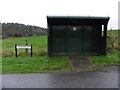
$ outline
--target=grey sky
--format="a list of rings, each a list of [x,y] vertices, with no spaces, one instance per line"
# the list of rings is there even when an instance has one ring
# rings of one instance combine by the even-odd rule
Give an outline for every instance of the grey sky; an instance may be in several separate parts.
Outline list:
[[[34,25],[44,27],[46,28],[47,27],[47,23],[46,16],[49,15],[66,15],[71,16],[69,15],[86,16],[110,16],[110,21],[108,25],[108,29],[118,29],[118,1],[120,0],[0,0],[0,12],[1,10],[0,17],[0,22],[8,22],[21,23],[29,25]]]

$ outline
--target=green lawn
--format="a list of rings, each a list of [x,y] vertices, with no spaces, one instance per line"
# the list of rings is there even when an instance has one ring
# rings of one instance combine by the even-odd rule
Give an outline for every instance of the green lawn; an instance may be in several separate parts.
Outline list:
[[[39,37],[30,37],[18,39],[4,40],[2,40],[2,49],[5,50],[11,51],[14,52],[15,48],[15,44],[20,45],[25,45],[25,40],[27,40],[29,45],[33,45],[33,51],[35,52],[41,50],[46,50],[47,52],[47,36],[41,36]]]
[[[20,57],[16,58],[16,57],[7,58],[3,58],[2,63],[2,72],[5,73],[39,73],[54,72],[60,72],[67,71],[71,69],[71,64],[68,58],[67,57],[55,58],[49,58],[46,56],[42,56],[38,57],[23,57],[25,58]]]
[[[120,51],[111,51],[113,52],[108,52],[106,56],[90,56],[89,58],[94,65],[99,68],[100,67],[102,67],[111,65],[115,66],[113,65],[118,65],[120,61],[120,58],[119,60],[118,55],[120,55]]]

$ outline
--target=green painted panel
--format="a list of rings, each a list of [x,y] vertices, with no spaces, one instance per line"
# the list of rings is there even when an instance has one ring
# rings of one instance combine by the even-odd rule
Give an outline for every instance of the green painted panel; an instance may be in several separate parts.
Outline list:
[[[101,49],[101,27],[99,26],[89,26],[83,25],[85,26],[52,26],[52,31],[53,29],[52,36],[52,53],[58,54],[62,53],[71,54],[71,53],[76,54],[84,54],[88,53],[86,54],[93,53],[99,53]]]
[[[67,52],[70,53],[81,53],[81,49],[82,47],[81,48],[82,44],[82,38],[81,37],[82,33],[81,26],[68,26],[67,29]]]
[[[52,28],[53,32],[53,36],[52,34],[53,38],[52,36],[53,42],[52,41],[53,46],[52,44],[53,51],[52,49],[53,53],[64,53],[66,49],[65,44],[65,36],[66,38],[65,30],[65,26],[53,26]]]
[[[83,30],[82,34],[82,38],[81,36],[82,40],[82,52],[85,53],[89,53],[93,52],[92,47],[93,44],[92,41],[93,43],[92,38],[92,32],[93,34],[92,30],[93,32],[92,26],[82,26],[82,32]]]

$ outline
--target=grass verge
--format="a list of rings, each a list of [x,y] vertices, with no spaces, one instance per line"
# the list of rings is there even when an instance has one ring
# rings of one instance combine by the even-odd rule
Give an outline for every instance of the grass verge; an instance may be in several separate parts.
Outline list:
[[[23,57],[25,58],[20,57],[16,58],[16,57],[7,58],[3,58],[2,63],[2,73],[43,73],[52,72],[56,72],[67,71],[71,69],[71,65],[70,60],[66,57],[53,58],[49,58],[46,56],[41,56],[39,57]]]
[[[95,65],[95,68],[103,68],[107,66],[118,66],[120,61],[118,57],[119,54],[120,56],[120,51],[111,51],[113,52],[108,52],[106,56],[90,56],[89,59],[91,62],[91,63]]]

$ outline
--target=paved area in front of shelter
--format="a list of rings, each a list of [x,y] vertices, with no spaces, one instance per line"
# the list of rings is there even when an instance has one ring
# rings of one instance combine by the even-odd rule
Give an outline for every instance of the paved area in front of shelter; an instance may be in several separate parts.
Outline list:
[[[70,56],[69,59],[71,60],[72,66],[72,70],[75,71],[85,71],[86,69],[90,69],[94,67],[87,57],[80,57],[74,56]]]

